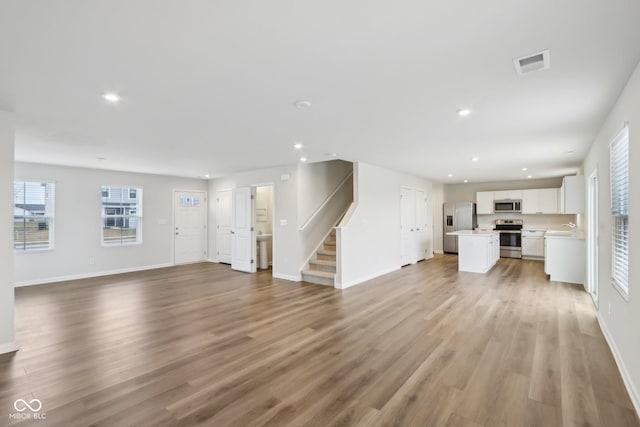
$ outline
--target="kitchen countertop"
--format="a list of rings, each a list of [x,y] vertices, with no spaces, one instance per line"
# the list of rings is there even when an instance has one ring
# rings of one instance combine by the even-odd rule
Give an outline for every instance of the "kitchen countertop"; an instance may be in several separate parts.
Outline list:
[[[461,230],[459,231],[445,233],[448,235],[465,236],[485,236],[499,234],[499,231],[491,230]]]
[[[567,233],[567,231],[557,230],[548,230],[545,234],[545,238],[560,239],[575,239],[584,240],[584,232],[580,231],[573,233]]]

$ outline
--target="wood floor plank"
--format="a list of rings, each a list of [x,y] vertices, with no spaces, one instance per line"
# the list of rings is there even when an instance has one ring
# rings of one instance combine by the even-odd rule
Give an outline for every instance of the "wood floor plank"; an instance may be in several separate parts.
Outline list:
[[[270,270],[251,275],[232,271],[227,265],[204,263],[16,289],[16,328],[19,353],[0,356],[0,408],[11,408],[15,399],[41,398],[47,421],[1,419],[0,424],[27,426],[176,426],[180,425],[251,426],[496,426],[563,426],[579,425],[640,427],[614,360],[598,326],[590,298],[581,287],[548,280],[539,261],[503,259],[486,275],[457,272],[457,257],[445,254],[342,291],[328,287],[271,278]]]

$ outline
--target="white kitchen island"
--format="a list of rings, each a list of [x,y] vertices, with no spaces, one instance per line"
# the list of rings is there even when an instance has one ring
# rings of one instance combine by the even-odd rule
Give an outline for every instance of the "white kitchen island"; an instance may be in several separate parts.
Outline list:
[[[500,249],[499,232],[492,230],[459,230],[461,231],[450,232],[446,235],[451,235],[458,236],[458,270],[467,272],[484,273],[488,272],[496,263],[500,256]]]

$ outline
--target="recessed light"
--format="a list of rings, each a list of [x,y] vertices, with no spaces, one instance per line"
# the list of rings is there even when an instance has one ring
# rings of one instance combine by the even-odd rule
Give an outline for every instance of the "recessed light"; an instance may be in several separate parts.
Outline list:
[[[473,162],[475,162],[479,161],[479,158],[478,157],[474,157],[470,160]]]
[[[209,174],[205,174],[204,177],[205,179],[209,179],[210,177],[210,175]]]
[[[296,101],[294,104],[296,108],[303,109],[308,108],[311,106],[311,102],[303,100],[299,101]]]
[[[469,116],[472,112],[472,110],[468,109],[464,108],[466,109],[461,109],[457,110],[457,114],[462,117],[464,117]]]
[[[528,175],[527,178],[530,179],[534,177],[532,175]]]
[[[520,170],[525,171],[529,170],[528,169],[527,167],[524,167]]]
[[[305,157],[301,157],[300,160],[302,162],[307,162],[307,158]]]
[[[104,93],[102,96],[104,100],[110,103],[118,103],[121,99],[121,98],[117,93],[111,92],[107,92],[109,93]]]
[[[298,142],[293,145],[294,149],[299,150],[303,148],[303,144]]]
[[[338,155],[337,153],[333,152],[331,153],[326,153],[330,156],[333,157],[337,157]]]
[[[467,181],[466,179],[462,182],[467,183],[468,183],[468,179]]]
[[[453,177],[453,174],[449,173],[448,176],[449,177]]]

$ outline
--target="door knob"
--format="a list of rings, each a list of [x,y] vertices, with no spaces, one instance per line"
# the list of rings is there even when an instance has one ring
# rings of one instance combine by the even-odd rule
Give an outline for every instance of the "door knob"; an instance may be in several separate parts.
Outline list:
[[[235,234],[235,232],[231,230],[230,232],[231,234]]]

